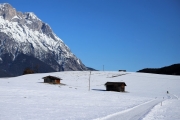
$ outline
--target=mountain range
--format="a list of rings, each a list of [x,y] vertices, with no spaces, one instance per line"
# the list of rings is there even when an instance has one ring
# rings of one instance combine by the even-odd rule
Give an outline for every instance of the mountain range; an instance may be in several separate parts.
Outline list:
[[[23,13],[17,10],[7,3],[2,3],[4,4],[0,4],[0,70],[12,76],[17,76],[22,74],[24,69],[28,67],[32,69],[36,68],[38,72],[44,72],[67,71],[82,71],[89,69],[82,63],[80,59],[75,56],[71,51],[69,47],[55,34],[49,25],[45,23],[32,12],[27,12]]]

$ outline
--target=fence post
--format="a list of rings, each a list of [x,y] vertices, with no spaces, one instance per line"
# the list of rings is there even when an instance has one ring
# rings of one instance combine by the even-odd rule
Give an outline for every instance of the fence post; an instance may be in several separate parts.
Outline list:
[[[90,90],[90,82],[91,72],[90,70],[89,81],[89,92]]]

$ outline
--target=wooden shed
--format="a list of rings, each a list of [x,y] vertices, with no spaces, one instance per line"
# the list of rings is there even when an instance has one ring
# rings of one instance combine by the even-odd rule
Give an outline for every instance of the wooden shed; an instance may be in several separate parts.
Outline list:
[[[125,82],[108,82],[105,84],[106,88],[107,91],[111,91],[124,92],[125,90],[125,86],[126,86]]]
[[[56,84],[60,84],[60,80],[62,80],[62,79],[57,77],[51,76],[45,76],[47,77],[43,77],[44,81],[44,83],[49,83]]]
[[[126,72],[126,70],[119,70],[119,72]]]

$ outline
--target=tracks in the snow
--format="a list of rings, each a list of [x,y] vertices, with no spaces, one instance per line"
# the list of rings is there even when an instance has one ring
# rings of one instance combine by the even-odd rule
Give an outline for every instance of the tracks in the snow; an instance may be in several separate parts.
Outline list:
[[[149,101],[134,107],[123,111],[112,114],[109,115],[101,118],[97,118],[96,120],[139,120],[143,118],[146,114],[148,114],[153,107],[162,102],[162,98],[161,100],[159,99],[156,99]]]

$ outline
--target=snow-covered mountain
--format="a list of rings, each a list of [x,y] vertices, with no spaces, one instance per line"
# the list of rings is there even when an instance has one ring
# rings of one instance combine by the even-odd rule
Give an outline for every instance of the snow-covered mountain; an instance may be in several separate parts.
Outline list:
[[[21,54],[29,56],[36,58],[50,66],[56,71],[81,70],[87,70],[86,66],[81,62],[81,60],[76,57],[58,36],[54,33],[49,25],[45,23],[37,17],[34,13],[30,12],[27,12],[23,13],[18,11],[9,4],[7,3],[2,3],[4,4],[0,4],[0,62],[2,65],[4,61],[9,61],[11,62],[7,65],[11,65],[14,60]],[[8,70],[8,66],[2,68],[5,70]]]

